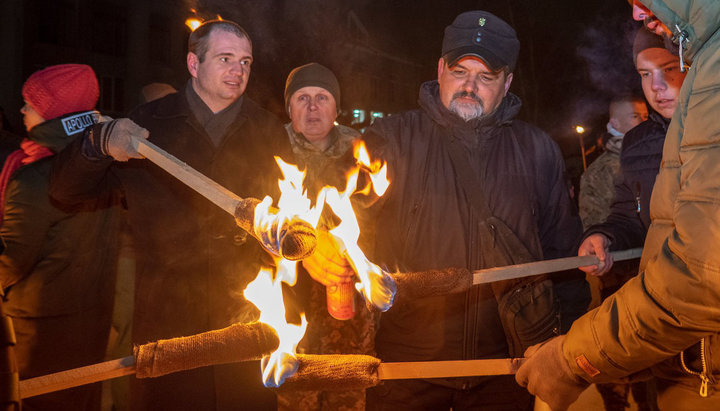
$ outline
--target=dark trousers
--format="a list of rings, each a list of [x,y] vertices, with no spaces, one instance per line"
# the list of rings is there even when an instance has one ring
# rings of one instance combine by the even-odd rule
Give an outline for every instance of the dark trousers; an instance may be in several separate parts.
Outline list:
[[[489,378],[484,382],[470,389],[456,389],[435,384],[422,380],[406,380],[386,381],[381,385],[367,390],[367,409],[373,411],[426,410],[430,411],[445,410],[461,411],[467,410],[508,411],[524,411],[533,409],[534,401],[532,396],[523,388],[516,384],[513,376],[502,376],[493,378]]]

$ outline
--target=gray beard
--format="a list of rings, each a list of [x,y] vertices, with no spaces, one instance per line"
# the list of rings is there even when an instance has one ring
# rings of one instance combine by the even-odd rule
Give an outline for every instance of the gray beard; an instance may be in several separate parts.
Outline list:
[[[457,115],[461,118],[466,122],[482,117],[484,110],[482,103],[473,104],[459,103],[454,99],[450,103],[448,109]]]

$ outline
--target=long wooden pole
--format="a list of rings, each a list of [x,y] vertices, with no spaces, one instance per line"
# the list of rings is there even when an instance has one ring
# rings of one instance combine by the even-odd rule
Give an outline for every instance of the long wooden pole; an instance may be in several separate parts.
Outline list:
[[[134,138],[134,143],[138,152],[149,160],[157,165],[211,201],[230,214],[234,216],[237,208],[242,198],[233,193],[213,180],[202,174],[183,162],[147,140],[138,138]]]
[[[586,256],[579,256],[540,261],[522,264],[478,270],[473,272],[473,284],[481,284],[542,274],[573,269],[580,267],[598,264],[599,260],[597,256],[591,255]],[[638,258],[642,255],[642,248],[631,249],[611,252],[614,261],[620,261]]]
[[[133,356],[128,356],[123,358],[77,368],[20,381],[20,398],[26,398],[62,390],[132,374],[135,374],[135,360]]]
[[[444,361],[410,362],[395,362],[381,363],[378,369],[378,376],[380,380],[441,378],[500,375],[514,374],[525,359],[516,359],[504,358],[496,359]],[[20,381],[20,398],[26,398],[128,375],[135,374],[135,361],[133,356],[123,358]]]
[[[386,362],[381,363],[378,369],[379,378],[383,380],[406,379],[443,378],[478,376],[503,375],[514,374],[523,362],[522,358],[513,359],[509,358],[504,358],[500,359],[490,359],[443,361],[411,362]]]

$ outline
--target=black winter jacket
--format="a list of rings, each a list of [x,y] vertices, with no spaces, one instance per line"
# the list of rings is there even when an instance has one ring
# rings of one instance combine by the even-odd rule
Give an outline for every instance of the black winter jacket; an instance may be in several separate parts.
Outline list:
[[[5,251],[0,256],[0,283],[5,291],[4,311],[12,317],[39,318],[77,314],[94,308],[112,310],[118,251],[118,235],[121,219],[120,201],[118,196],[103,196],[71,208],[59,207],[48,196],[51,165],[56,156],[50,156],[20,167],[12,176],[7,186],[4,219],[0,231]],[[57,153],[82,134],[78,133],[68,134],[62,120],[85,116],[99,116],[98,112],[71,113],[63,117],[47,121],[32,128],[28,138]]]
[[[461,186],[447,147],[453,138],[461,141],[474,172],[484,185],[483,189],[491,212],[506,223],[537,259],[571,256],[582,231],[580,220],[573,208],[564,178],[564,164],[557,145],[538,128],[514,119],[521,105],[516,95],[508,94],[492,116],[467,123],[444,108],[439,99],[437,81],[431,81],[421,87],[419,109],[377,120],[364,136],[374,157],[380,157],[388,162],[390,187],[379,207],[376,231],[375,261],[391,270],[416,271],[447,267],[484,268],[482,253],[487,244],[478,244],[478,217]],[[413,361],[503,357],[508,355],[506,341],[498,315],[496,301],[490,286],[476,286],[464,295],[432,297],[393,308],[382,316],[376,343],[377,354],[385,361]]]
[[[121,190],[128,209],[128,218],[137,258],[133,343],[140,344],[154,340],[189,335],[228,326],[234,321],[247,321],[256,314],[254,307],[242,297],[242,291],[256,276],[264,252],[256,241],[236,226],[233,217],[148,160],[132,159],[125,163],[89,159],[81,153],[81,140],[60,154],[63,159],[54,170],[51,194],[58,202],[71,203],[112,190]],[[271,194],[276,200],[277,179],[280,174],[272,155],[291,158],[289,145],[282,124],[245,95],[239,115],[217,148],[191,113],[184,90],[139,107],[129,117],[150,132],[149,140],[239,196],[261,198]],[[243,398],[231,398],[243,391],[221,383],[217,367],[207,367],[170,376],[138,381],[138,386],[153,386],[147,399],[142,391],[134,392],[133,400],[138,408],[151,409],[157,405],[167,409],[210,409],[236,406]]]
[[[620,159],[620,176],[615,185],[615,195],[610,214],[604,223],[592,226],[586,232],[584,237],[597,233],[601,233],[607,236],[611,241],[610,250],[621,250],[642,246],[650,224],[650,216],[649,209],[651,195],[661,163],[663,147],[669,121],[654,111],[647,120],[627,132],[624,138]]]

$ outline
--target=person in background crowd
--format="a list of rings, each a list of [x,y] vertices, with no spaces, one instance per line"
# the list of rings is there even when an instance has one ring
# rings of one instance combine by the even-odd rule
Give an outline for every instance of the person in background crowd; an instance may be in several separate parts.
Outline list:
[[[244,95],[251,71],[253,51],[249,36],[239,25],[228,20],[211,20],[201,25],[189,36],[187,65],[191,78],[183,89],[137,108],[128,119],[120,119],[86,130],[84,136],[62,153],[63,163],[53,170],[52,197],[60,203],[71,203],[103,193],[120,192],[128,207],[128,218],[136,253],[135,303],[133,322],[133,344],[140,344],[155,340],[195,334],[225,327],[236,321],[248,322],[257,319],[258,311],[241,295],[246,285],[256,277],[267,252],[235,224],[233,217],[151,162],[143,160],[131,144],[131,137],[148,137],[155,144],[241,197],[263,198],[268,194],[277,199],[277,181],[281,174],[272,156],[291,157],[290,147],[281,122]],[[225,410],[230,409],[276,409],[275,393],[263,387],[259,361],[198,368],[157,378],[133,379],[131,387],[131,408],[148,410],[165,409]]]
[[[646,120],[648,116],[647,105],[641,97],[630,95],[621,95],[612,99],[609,106],[609,121],[607,125],[607,133],[604,138],[604,151],[588,168],[582,175],[580,180],[579,203],[579,213],[584,229],[604,221],[610,212],[610,208],[614,197],[614,183],[619,172],[620,162],[620,151],[625,133],[641,122]],[[591,287],[592,297],[591,308],[599,305],[602,286],[599,278],[588,275],[587,280]],[[624,267],[635,271],[637,267]]]
[[[169,94],[178,92],[177,90],[169,84],[163,83],[154,82],[146,85],[141,89],[141,93],[144,104],[145,103],[153,101],[163,97]]]
[[[720,78],[716,75],[720,61],[720,3],[713,0],[642,0],[634,4],[643,7],[645,15],[634,16],[652,22],[647,27],[664,36],[670,33],[680,55],[678,60],[653,70],[640,70],[642,54],[655,55],[665,51],[652,47],[638,55],[638,69],[644,81],[661,84],[658,74],[664,71],[668,77],[679,71],[688,71],[676,99],[664,97],[659,90],[649,101],[654,101],[667,117],[670,105],[677,105],[667,129],[660,166],[650,201],[652,220],[645,241],[639,274],[603,302],[601,306],[577,320],[568,334],[531,348],[526,353],[527,358],[516,374],[517,381],[558,410],[567,408],[590,383],[614,382],[653,374],[656,378],[659,408],[677,410],[720,409],[720,357],[711,354],[720,350],[720,262],[718,251],[720,232],[716,200],[720,191],[720,124],[715,115],[720,109]],[[595,270],[599,275],[610,264],[603,244],[591,246],[602,262]],[[648,128],[662,126],[649,123]]]
[[[118,233],[121,222],[121,208],[119,198],[108,194],[72,208],[61,207],[51,202],[48,194],[52,159],[65,147],[80,137],[85,126],[96,123],[101,115],[94,109],[99,96],[98,81],[91,67],[79,64],[64,64],[49,67],[32,74],[23,85],[22,93],[25,103],[22,112],[29,137],[21,143],[21,149],[9,155],[0,174],[0,202],[3,206],[0,232],[5,248],[0,256],[0,281],[4,295],[4,310],[12,319],[17,340],[15,351],[21,380],[100,362],[104,359],[111,319],[118,248]],[[21,402],[24,410],[100,410],[101,385],[97,383],[26,399]]]
[[[314,198],[323,186],[332,185],[344,191],[346,177],[344,172],[347,158],[352,156],[353,143],[361,134],[353,128],[333,124],[339,113],[341,95],[339,82],[332,71],[317,63],[310,63],[291,70],[285,88],[285,103],[291,122],[285,126],[298,166],[306,172],[305,185],[308,189],[310,198]],[[359,354],[374,355],[374,324],[371,312],[365,308],[351,281],[355,272],[348,266],[346,275],[340,279],[346,283],[338,283],[337,277],[317,276],[314,281],[308,278],[306,270],[301,270],[296,288],[301,289],[308,322],[307,332],[299,348],[308,354]],[[365,410],[365,390],[333,391],[319,391],[282,393],[278,395],[279,408],[287,410]],[[350,308],[347,312],[331,313],[327,300],[336,297],[339,287],[351,286],[354,300],[349,301]],[[332,228],[329,218],[322,218],[324,229]],[[312,264],[317,259],[309,258],[303,264]],[[320,273],[323,269],[318,269],[310,273]],[[357,307],[353,315],[353,307]]]
[[[610,211],[610,207],[614,194],[614,179],[618,175],[620,151],[625,133],[648,118],[648,111],[645,102],[641,97],[625,95],[616,97],[609,104],[609,121],[607,125],[607,135],[604,146],[605,150],[588,168],[581,176],[579,200],[579,214],[583,223],[584,229],[594,224],[604,221]]]
[[[422,84],[419,95],[421,108],[376,120],[364,135],[371,156],[388,162],[390,187],[370,211],[376,212],[375,241],[370,258],[379,265],[406,272],[448,267],[482,268],[571,255],[581,235],[581,223],[570,200],[564,176],[564,164],[558,147],[546,133],[515,118],[520,108],[520,98],[508,92],[519,52],[519,42],[513,29],[501,19],[483,10],[461,13],[446,30],[437,66],[438,80]],[[384,361],[420,361],[498,358],[521,355],[525,347],[554,336],[586,310],[589,294],[584,277],[574,276],[563,281],[559,276],[556,289],[548,278],[475,286],[465,294],[431,297],[399,305],[382,314],[375,343],[378,356]],[[532,409],[533,399],[507,375],[497,377],[388,381],[367,391],[368,409],[396,410],[401,409]],[[517,303],[525,307],[512,321],[509,306]],[[559,323],[555,296],[560,298],[564,324]],[[532,326],[520,329],[516,324],[524,322]]]

